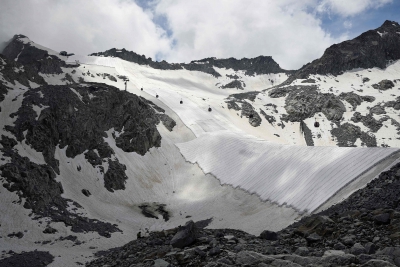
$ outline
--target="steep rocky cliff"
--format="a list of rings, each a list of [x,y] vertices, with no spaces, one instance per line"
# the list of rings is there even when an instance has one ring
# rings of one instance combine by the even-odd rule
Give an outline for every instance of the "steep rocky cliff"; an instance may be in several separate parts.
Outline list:
[[[379,28],[362,33],[361,35],[351,40],[345,41],[341,43],[333,45],[326,49],[322,57],[311,62],[305,65],[295,73],[294,77],[302,79],[306,79],[309,74],[328,74],[337,75],[347,70],[358,68],[371,68],[376,67],[384,69],[389,62],[400,59],[400,25],[396,22],[387,20]]]

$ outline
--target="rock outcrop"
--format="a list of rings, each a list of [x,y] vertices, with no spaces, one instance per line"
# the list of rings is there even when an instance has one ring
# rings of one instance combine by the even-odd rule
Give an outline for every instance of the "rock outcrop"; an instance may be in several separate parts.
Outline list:
[[[357,139],[361,139],[361,145],[369,147],[376,147],[377,145],[376,137],[372,133],[368,133],[363,131],[362,132],[360,127],[349,123],[344,123],[338,127],[331,130],[331,134],[337,139],[337,145],[341,147],[354,147]]]
[[[147,58],[143,55],[139,55],[134,52],[123,49],[119,50],[114,48],[103,52],[93,53],[89,56],[95,56],[116,57],[142,65],[147,65],[155,69],[170,70],[174,70],[185,69],[193,71],[199,71],[207,73],[217,77],[222,76],[213,67],[232,69],[236,71],[241,70],[245,71],[246,75],[276,73],[291,73],[294,71],[288,71],[280,68],[280,66],[269,56],[261,56],[249,59],[243,58],[239,60],[234,58],[223,59],[209,58],[193,61],[189,63],[169,63],[163,60],[159,62],[154,61],[150,58]]]
[[[73,67],[72,65],[68,65],[62,60],[58,57],[53,55],[49,55],[48,51],[41,49],[37,48],[36,46],[32,45],[30,40],[26,36],[22,35],[15,35],[12,39],[10,43],[4,48],[2,54],[9,59],[30,67],[30,68],[35,70],[36,74],[39,72],[45,74],[58,74],[63,73],[61,67]]]
[[[322,57],[311,62],[305,65],[293,75],[290,79],[298,78],[303,79],[307,79],[310,74],[328,74],[337,75],[345,71],[357,68],[362,68],[366,69],[376,67],[383,69],[386,68],[388,62],[400,59],[400,33],[400,25],[396,22],[387,20],[378,28],[374,30],[370,30],[351,40],[336,44],[326,49]]]
[[[285,91],[289,93],[285,101],[285,107],[287,114],[284,120],[293,121],[301,121],[307,118],[313,117],[316,112],[321,112],[325,115],[327,119],[331,121],[338,122],[342,118],[343,114],[346,110],[344,105],[338,97],[333,94],[324,93],[320,93],[315,86],[292,86],[290,87],[285,87]]]
[[[140,97],[104,84],[91,84],[87,86],[78,85],[60,86],[45,86],[27,91],[21,107],[11,116],[16,116],[15,126],[6,126],[6,129],[14,134],[18,141],[26,140],[35,150],[42,153],[47,163],[59,174],[58,162],[54,157],[54,152],[57,145],[61,148],[67,146],[66,153],[68,157],[73,157],[88,150],[97,149],[107,154],[113,153],[102,138],[107,136],[105,132],[112,128],[121,134],[115,137],[117,146],[126,152],[135,152],[143,156],[152,146],[161,146],[161,137],[155,126],[161,121],[152,107]],[[33,109],[33,105],[44,108],[38,115]],[[26,136],[22,134],[27,131]]]
[[[31,209],[34,214],[34,218],[50,218],[54,222],[62,222],[67,226],[71,226],[72,232],[86,232],[91,231],[98,232],[100,236],[111,237],[110,233],[121,231],[114,225],[94,219],[90,219],[74,213],[70,211],[70,207],[80,208],[81,206],[76,202],[70,199],[66,199],[61,196],[64,192],[61,183],[55,180],[56,176],[53,170],[50,166],[36,164],[26,157],[22,157],[12,148],[18,143],[13,139],[8,138],[3,135],[1,141],[3,148],[0,149],[3,155],[10,158],[10,162],[0,166],[0,172],[5,181],[2,186],[11,192],[16,192],[20,199],[20,203],[24,202],[23,206],[27,209]]]

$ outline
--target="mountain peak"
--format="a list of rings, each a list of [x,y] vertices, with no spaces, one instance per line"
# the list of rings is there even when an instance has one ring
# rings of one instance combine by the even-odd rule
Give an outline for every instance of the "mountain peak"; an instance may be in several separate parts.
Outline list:
[[[399,23],[394,21],[386,20],[382,25],[381,27],[400,27]]]
[[[345,71],[357,68],[364,68],[364,69],[376,67],[383,69],[387,67],[387,62],[400,59],[400,26],[397,22],[386,20],[381,27],[374,30],[370,30],[363,33],[354,39],[335,44],[326,49],[322,57],[304,66],[296,72],[296,78],[306,78],[311,74],[330,74],[337,75]]]

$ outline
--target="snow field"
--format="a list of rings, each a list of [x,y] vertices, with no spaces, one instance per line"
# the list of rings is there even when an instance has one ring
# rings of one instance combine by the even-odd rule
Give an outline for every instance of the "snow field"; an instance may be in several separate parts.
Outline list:
[[[312,212],[342,188],[367,170],[398,150],[394,149],[372,148],[349,148],[292,146],[278,145],[265,141],[243,137],[237,134],[225,131],[209,133],[189,142],[177,144],[182,154],[192,163],[198,163],[205,173],[210,173],[216,176],[222,184],[228,184],[259,195],[261,199],[275,202],[281,205],[285,204],[298,210]]]

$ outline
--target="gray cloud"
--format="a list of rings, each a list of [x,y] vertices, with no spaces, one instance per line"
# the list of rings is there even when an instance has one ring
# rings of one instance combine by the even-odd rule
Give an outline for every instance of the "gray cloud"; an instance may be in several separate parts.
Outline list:
[[[0,4],[0,45],[11,38],[14,34],[25,34],[33,41],[58,51],[65,50],[78,54],[87,54],[113,48],[125,48],[150,57],[175,62],[187,62],[191,60],[214,56],[219,58],[232,57],[255,57],[261,55],[270,55],[285,69],[296,69],[308,62],[321,56],[324,50],[330,45],[348,38],[345,31],[342,36],[333,37],[322,28],[321,16],[335,14],[347,18],[372,8],[377,8],[391,2],[393,0],[364,0],[347,1],[344,6],[342,0],[267,0],[263,1],[253,0],[135,0],[68,0],[26,0],[22,1],[2,0]]]
[[[31,0],[18,1],[12,0],[2,0],[0,6],[0,43],[9,39],[15,34],[22,34],[26,35],[35,42],[58,51],[67,50],[79,54],[86,54],[101,51],[115,47],[121,48],[125,47],[142,54],[153,57],[158,53],[169,50],[170,41],[165,35],[165,31],[153,23],[152,14],[144,12],[134,1],[105,0],[73,0],[65,1],[39,0],[35,1]]]

